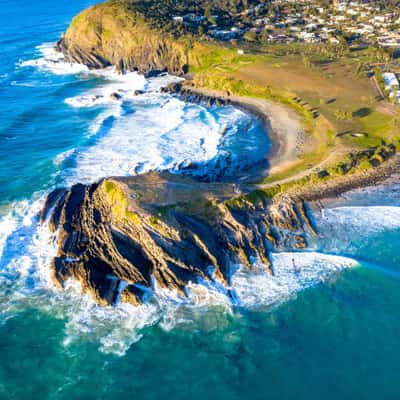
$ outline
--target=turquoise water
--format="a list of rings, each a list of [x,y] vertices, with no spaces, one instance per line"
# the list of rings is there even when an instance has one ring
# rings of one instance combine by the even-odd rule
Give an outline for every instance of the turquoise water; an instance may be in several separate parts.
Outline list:
[[[234,305],[218,287],[193,286],[188,303],[160,292],[145,306],[137,309],[121,306],[114,309],[101,309],[83,296],[73,284],[63,293],[52,287],[47,266],[55,249],[47,228],[38,228],[36,215],[47,192],[57,185],[67,185],[79,181],[90,182],[107,175],[123,175],[155,169],[176,169],[179,163],[196,165],[193,174],[214,171],[219,165],[229,178],[229,165],[239,168],[243,160],[260,161],[270,145],[258,121],[238,110],[231,108],[209,110],[199,105],[188,105],[157,92],[159,87],[173,78],[164,77],[149,81],[134,74],[120,78],[109,71],[93,75],[78,66],[65,65],[52,51],[52,44],[68,24],[72,16],[93,2],[78,0],[74,2],[41,0],[34,4],[18,1],[0,3],[0,385],[0,399],[106,399],[120,396],[144,399],[290,399],[399,399],[399,356],[398,343],[400,329],[399,308],[400,186],[394,183],[374,190],[359,191],[328,205],[322,213],[313,213],[321,234],[307,253],[282,253],[273,255],[277,275],[274,279],[260,271],[249,272],[239,269],[232,280],[237,299]],[[123,102],[112,102],[108,94],[122,89]],[[131,93],[137,88],[146,89],[146,95],[134,98]],[[292,272],[292,258],[302,268],[299,276]]]

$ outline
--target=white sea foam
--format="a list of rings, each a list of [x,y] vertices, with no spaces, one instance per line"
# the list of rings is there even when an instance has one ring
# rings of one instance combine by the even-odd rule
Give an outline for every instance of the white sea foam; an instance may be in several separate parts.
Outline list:
[[[353,206],[351,207],[345,207],[329,208],[322,211],[322,220],[340,226],[346,226],[346,230],[363,234],[364,235],[370,235],[381,232],[384,230],[399,228],[400,226],[400,207],[388,206],[371,206],[357,207]]]
[[[400,207],[390,206],[348,206],[323,209],[321,213],[315,213],[316,224],[320,232],[320,239],[317,241],[313,240],[310,244],[317,249],[323,249],[332,253],[343,254],[357,254],[365,258],[370,259],[368,253],[365,248],[375,248],[380,242],[376,242],[376,238],[387,232],[394,231],[400,229]]]
[[[23,230],[32,225],[32,221],[39,212],[42,202],[38,200],[31,202],[26,200],[15,203],[12,207],[10,211],[0,219],[0,261],[2,256],[4,256],[4,251],[7,241],[14,239],[14,241],[10,243],[15,244],[15,240],[21,240],[24,238],[19,234],[16,239],[11,236],[13,234],[19,230]]]
[[[42,198],[36,201],[17,203],[12,212],[0,218],[0,315],[5,319],[29,306],[66,320],[64,344],[67,348],[81,341],[95,341],[103,352],[123,355],[130,346],[141,338],[143,328],[158,323],[165,331],[180,325],[193,326],[197,329],[217,329],[223,318],[204,322],[205,311],[221,307],[229,314],[236,307],[272,307],[295,296],[298,292],[335,276],[343,269],[357,265],[353,259],[316,253],[285,253],[273,254],[274,276],[268,274],[263,266],[255,265],[251,271],[238,265],[232,279],[232,288],[227,288],[216,282],[194,282],[188,285],[186,299],[155,287],[154,294],[145,305],[138,307],[122,304],[115,307],[98,307],[89,296],[82,295],[77,282],[69,282],[64,291],[56,289],[51,282],[49,263],[56,253],[56,246],[47,227],[38,227],[36,216],[43,202]],[[229,108],[217,115],[198,105],[188,105],[168,95],[159,93],[159,87],[176,78],[165,76],[148,81],[136,74],[118,75],[111,70],[99,71],[105,82],[97,88],[65,101],[75,108],[101,106],[105,109],[94,122],[88,136],[92,136],[90,143],[57,156],[54,163],[61,166],[67,158],[74,158],[77,165],[64,172],[64,181],[68,184],[84,181],[89,182],[107,175],[124,175],[156,169],[171,168],[179,162],[208,161],[217,155],[221,139],[221,131],[227,125],[235,125],[247,116],[239,110]],[[86,67],[65,63],[60,54],[54,54],[53,45],[45,45],[39,48],[43,56],[35,61],[22,62],[20,66],[33,66],[56,73],[89,73]],[[337,219],[339,211],[328,210],[324,216]],[[122,96],[121,101],[112,101],[109,95],[116,91]],[[354,209],[342,222],[354,223]],[[138,89],[147,91],[144,95],[135,97],[133,92]],[[388,225],[393,214],[388,213],[383,221]],[[110,117],[114,119],[107,129],[104,125]],[[376,212],[383,211],[374,209],[368,219]],[[376,223],[382,222],[377,216]]]
[[[0,220],[0,257],[2,256],[4,247],[7,239],[12,233],[16,228],[17,224],[16,220],[11,217],[13,216],[9,215],[7,215],[1,219]]]
[[[62,55],[54,50],[54,44],[45,44],[38,47],[42,57],[36,60],[21,63],[20,66],[35,66],[39,68],[57,68],[57,73],[84,73],[99,76],[104,79],[96,87],[78,96],[67,98],[64,102],[74,108],[103,107],[103,111],[94,120],[87,134],[88,137],[95,136],[97,140],[54,159],[55,165],[61,165],[66,158],[73,158],[77,167],[62,173],[67,185],[78,181],[91,182],[107,175],[131,175],[152,170],[173,169],[180,165],[196,165],[198,169],[192,173],[203,174],[207,173],[202,166],[211,160],[216,163],[219,146],[224,142],[223,134],[227,127],[231,127],[232,135],[240,121],[251,118],[244,113],[231,107],[227,110],[216,110],[214,114],[205,108],[197,105],[189,105],[169,95],[160,93],[159,88],[180,79],[167,75],[148,80],[136,73],[117,74],[113,68],[89,72],[87,69],[65,63]],[[145,91],[143,96],[135,96],[136,90]],[[226,157],[229,153],[222,151],[221,158]],[[118,99],[112,98],[113,93],[118,93]],[[240,164],[247,160],[238,160]],[[225,165],[223,160],[220,167]],[[213,164],[207,166],[212,168]]]
[[[82,296],[78,284],[71,282],[64,291],[55,290],[50,281],[48,264],[54,255],[55,247],[47,228],[37,228],[36,214],[40,208],[41,199],[30,204],[26,202],[19,202],[10,214],[2,218],[0,223],[1,231],[8,240],[4,250],[5,241],[3,239],[3,256],[0,277],[0,286],[13,289],[2,290],[1,310],[4,318],[22,310],[28,304],[52,315],[67,319],[64,344],[68,347],[81,340],[97,341],[100,351],[123,355],[132,344],[141,338],[143,328],[158,323],[166,331],[178,326],[191,326],[197,329],[210,329],[210,322],[204,316],[205,311],[214,307],[223,307],[227,313],[232,313],[232,306],[251,308],[276,306],[294,297],[298,292],[337,276],[343,269],[356,266],[358,262],[349,258],[312,252],[292,253],[276,253],[272,255],[274,275],[267,273],[262,265],[255,265],[252,271],[239,266],[232,278],[232,287],[228,289],[217,283],[207,282],[193,282],[187,286],[187,298],[182,298],[168,291],[155,288],[155,293],[148,303],[138,308],[127,305],[120,305],[114,308],[108,307],[99,307],[87,296]],[[376,226],[366,234],[372,233],[379,229],[396,229],[399,225],[399,210],[395,207],[344,207],[324,210],[324,218],[363,230],[372,223]],[[219,323],[223,324],[225,320],[221,317]],[[219,329],[217,324],[213,329]]]
[[[145,77],[134,72],[123,74],[117,74],[113,68],[109,68],[104,70],[93,71],[92,74],[102,77],[105,81],[105,83],[94,89],[87,92],[82,95],[68,98],[64,101],[69,105],[76,108],[89,107],[111,104],[120,103],[120,101],[111,98],[112,94],[116,93],[123,99],[130,99],[134,97],[136,90],[144,90],[147,83]]]
[[[331,278],[336,274],[346,268],[353,267],[358,264],[355,260],[344,257],[313,252],[287,253],[276,253],[272,254],[272,260],[274,273],[273,277],[264,272],[264,268],[259,266],[258,271],[249,271],[242,267],[234,275],[232,285],[237,297],[239,305],[246,307],[257,307],[261,305],[266,305],[270,306],[281,303],[288,300],[300,291]]]
[[[91,182],[105,176],[126,175],[132,175],[153,170],[171,169],[182,163],[199,163],[198,173],[205,173],[202,164],[206,167],[206,163],[217,156],[221,139],[222,126],[238,124],[241,118],[250,118],[241,111],[233,109],[230,114],[220,115],[218,122],[213,114],[203,107],[196,105],[189,105],[168,95],[152,94],[144,95],[131,105],[134,109],[132,113],[119,118],[122,109],[107,110],[95,122],[90,134],[95,135],[100,132],[100,135],[94,144],[78,149],[75,154],[76,166],[73,171],[66,171],[68,184],[77,179],[83,182]],[[106,134],[102,134],[106,118],[110,118],[108,130]]]
[[[201,281],[190,283],[187,288],[187,297],[181,297],[172,292],[155,287],[154,294],[145,305],[138,307],[122,304],[115,307],[98,307],[89,296],[82,294],[78,283],[70,281],[63,292],[54,287],[51,281],[49,265],[57,250],[51,234],[46,227],[39,227],[36,215],[42,205],[42,198],[31,203],[23,202],[17,204],[11,215],[3,217],[0,227],[9,225],[9,233],[6,243],[3,247],[0,270],[0,309],[3,320],[25,309],[28,305],[57,318],[66,319],[64,346],[68,347],[83,340],[97,342],[101,351],[118,355],[123,355],[131,345],[141,338],[143,328],[159,323],[163,329],[170,330],[177,326],[194,327],[198,329],[211,329],[211,322],[206,318],[204,313],[217,307],[223,307],[226,313],[232,314],[234,306],[249,308],[272,307],[295,296],[298,292],[333,277],[345,268],[357,266],[357,262],[348,258],[317,253],[281,253],[273,254],[274,276],[268,273],[263,265],[255,265],[251,271],[240,265],[232,276],[232,288],[225,288],[221,283]],[[218,323],[227,323],[221,314],[221,321],[216,322],[216,316],[211,312],[213,329],[219,329]]]
[[[47,71],[57,75],[75,74],[82,73],[88,73],[89,69],[84,65],[73,63],[66,62],[63,54],[55,50],[55,43],[45,43],[37,47],[37,49],[40,54],[40,57],[35,59],[24,61],[22,61],[17,65],[22,68],[27,67],[33,67],[37,68],[41,70]]]
[[[55,166],[59,166],[69,157],[74,153],[74,149],[70,149],[57,155],[53,160],[53,162]]]
[[[25,202],[18,203],[10,214],[0,220],[1,227],[8,226],[10,232],[0,254],[0,323],[28,307],[36,308],[57,318],[67,318],[65,345],[73,344],[76,339],[82,339],[89,335],[93,335],[87,339],[99,341],[100,350],[117,354],[122,354],[134,342],[140,339],[140,329],[156,322],[159,317],[157,306],[150,304],[139,307],[123,305],[114,308],[108,307],[98,307],[89,296],[82,295],[79,285],[75,282],[69,282],[63,292],[55,288],[52,283],[49,265],[56,254],[57,248],[52,235],[46,226],[38,226],[37,215],[40,209],[43,199],[39,199],[31,203]]]

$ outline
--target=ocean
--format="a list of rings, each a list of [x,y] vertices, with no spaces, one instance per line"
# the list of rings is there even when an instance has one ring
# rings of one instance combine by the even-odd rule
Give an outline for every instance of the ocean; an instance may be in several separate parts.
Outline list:
[[[395,181],[376,188],[359,190],[327,203],[322,212],[314,210],[313,214],[319,233],[319,238],[310,238],[310,248],[304,252],[288,251],[272,254],[276,275],[272,277],[259,268],[249,271],[239,266],[233,277],[234,301],[217,285],[191,284],[189,298],[185,300],[159,289],[144,306],[97,307],[72,281],[63,292],[52,285],[48,266],[57,249],[46,226],[39,228],[37,215],[47,193],[56,187],[95,181],[105,176],[123,176],[154,170],[166,170],[179,173],[178,166],[196,164],[200,166],[194,173],[203,176],[217,174],[229,177],[262,160],[271,146],[261,122],[253,116],[233,107],[213,108],[183,102],[159,91],[160,87],[178,79],[170,76],[147,79],[135,73],[119,76],[111,70],[91,72],[81,65],[69,65],[53,50],[55,42],[75,14],[95,2],[82,0],[53,2],[40,0],[34,3],[0,0],[0,386],[0,399],[107,399],[119,396],[147,399],[312,399],[398,399],[400,394],[400,353],[398,349],[400,297],[398,289],[400,274],[400,185]],[[119,93],[121,100],[111,100],[111,93]],[[134,96],[134,90],[144,90],[144,95]],[[293,271],[293,259],[300,272]]]

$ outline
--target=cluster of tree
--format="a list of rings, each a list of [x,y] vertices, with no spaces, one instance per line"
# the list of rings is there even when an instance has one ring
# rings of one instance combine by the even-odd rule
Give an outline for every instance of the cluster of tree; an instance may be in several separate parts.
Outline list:
[[[233,25],[242,28],[248,28],[243,38],[249,45],[268,45],[270,32],[266,30],[259,32],[252,28],[254,19],[268,15],[272,22],[281,20],[281,16],[289,12],[301,11],[306,14],[316,12],[316,5],[326,8],[332,6],[333,0],[320,0],[309,7],[305,7],[303,3],[292,2],[275,2],[271,0],[263,0],[264,6],[260,6],[260,0],[132,0],[111,0],[113,1],[126,4],[133,12],[141,14],[155,28],[161,31],[166,31],[173,34],[177,37],[187,34],[200,35],[206,34],[209,29],[210,25],[217,25],[221,29],[230,29]],[[315,53],[315,47],[320,52],[320,56],[334,59],[342,56],[358,44],[363,45],[358,38],[341,31],[338,25],[337,30],[337,38],[341,41],[337,45],[321,44],[312,47],[311,53]],[[387,10],[395,10],[400,4],[400,0],[378,0],[373,3]],[[184,24],[173,21],[174,16],[186,17],[190,15],[204,18],[200,21],[193,22],[188,17]],[[374,53],[371,61],[382,62],[386,61],[387,52]],[[285,45],[286,51],[292,52],[291,45]],[[302,46],[303,51],[306,46]]]
[[[400,0],[376,0],[372,3],[377,6],[384,10],[391,10],[391,9],[398,12],[398,8],[400,7]]]
[[[246,19],[251,18],[244,12],[250,8],[254,10],[254,7],[260,3],[258,0],[165,0],[161,1],[157,0],[115,0],[125,3],[132,11],[142,15],[156,28],[162,29],[180,35],[184,33],[204,33],[208,25],[213,24],[217,24],[221,27],[227,27],[232,25],[233,21],[239,19],[246,23]],[[203,17],[205,18],[200,24],[177,24],[172,21],[172,16],[186,16],[190,14]],[[271,0],[265,0],[267,10]],[[261,8],[257,8],[258,12]]]
[[[166,19],[170,19],[172,15],[183,15],[191,13],[198,15],[208,16],[224,14],[228,14],[230,16],[240,13],[252,6],[259,4],[259,1],[255,0],[175,0],[163,0],[162,2],[158,0],[121,0],[126,2],[131,9],[141,13],[149,18],[162,21]]]

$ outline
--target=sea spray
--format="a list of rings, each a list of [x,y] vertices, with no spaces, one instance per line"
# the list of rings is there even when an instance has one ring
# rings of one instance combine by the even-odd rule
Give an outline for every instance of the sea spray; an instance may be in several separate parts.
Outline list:
[[[67,348],[83,341],[98,343],[100,351],[123,355],[132,344],[141,338],[144,328],[157,324],[166,331],[182,326],[209,330],[211,324],[216,331],[226,325],[226,315],[234,315],[236,309],[270,308],[288,300],[302,290],[336,276],[340,270],[357,265],[355,260],[316,253],[289,253],[273,254],[275,277],[255,267],[249,270],[242,266],[233,267],[232,287],[228,289],[215,282],[193,282],[188,286],[187,297],[177,296],[169,291],[155,287],[146,304],[138,307],[120,304],[115,307],[99,307],[87,296],[83,296],[78,284],[70,281],[63,292],[53,286],[48,265],[55,253],[54,238],[46,228],[37,227],[37,215],[43,200],[33,203],[28,202],[16,207],[13,214],[2,217],[3,243],[4,248],[0,276],[6,297],[3,302],[5,319],[22,311],[28,306],[66,321],[64,344]],[[112,70],[96,72],[104,81],[97,87],[84,94],[66,99],[67,105],[79,112],[80,108],[101,107],[103,111],[87,133],[89,141],[77,148],[68,150],[54,159],[55,165],[61,168],[62,182],[67,185],[82,181],[90,182],[108,175],[129,175],[137,164],[143,163],[139,173],[154,169],[166,169],[181,161],[196,161],[197,156],[213,169],[216,165],[209,161],[231,148],[237,151],[247,148],[251,155],[260,143],[260,136],[249,134],[250,116],[231,107],[209,109],[201,105],[190,105],[168,95],[159,93],[159,88],[174,79],[168,76],[145,81],[138,75],[117,76]],[[64,63],[47,44],[40,49],[44,55],[39,60],[19,64],[19,68],[33,67],[59,74],[83,74],[88,77],[94,74],[83,67]],[[110,95],[116,91],[122,96],[120,101],[112,100]],[[246,127],[246,135],[241,135],[239,144],[234,140],[241,134],[240,126]],[[134,89],[144,89],[145,93],[139,97],[134,95]],[[147,159],[134,158],[136,150],[138,156],[147,155]],[[104,124],[113,118],[109,126]],[[138,118],[133,130],[134,118]],[[246,151],[240,157],[246,159]],[[254,124],[253,129],[260,129]]]
[[[64,57],[62,53],[55,51],[55,43],[43,43],[43,44],[36,47],[36,48],[40,55],[40,57],[35,59],[25,61],[21,61],[17,66],[22,68],[31,67],[37,68],[40,70],[50,72],[57,75],[73,74],[84,73],[88,73],[89,69],[85,66],[81,64],[74,63],[70,63],[66,62]]]

